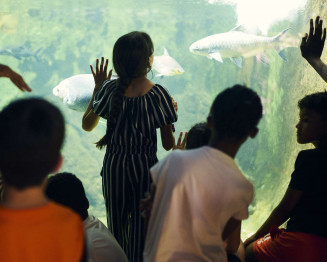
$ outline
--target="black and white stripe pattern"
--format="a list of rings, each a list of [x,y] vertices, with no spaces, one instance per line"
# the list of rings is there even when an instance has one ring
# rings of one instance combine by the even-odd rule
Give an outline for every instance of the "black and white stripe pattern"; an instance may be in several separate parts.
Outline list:
[[[151,183],[150,168],[158,161],[156,156],[157,146],[156,128],[162,127],[177,121],[177,116],[173,106],[172,99],[167,90],[160,85],[156,84],[146,95],[135,98],[124,97],[122,107],[114,128],[112,132],[108,134],[107,150],[103,163],[103,167],[101,172],[103,184],[103,193],[106,205],[108,226],[126,253],[130,262],[138,261],[142,261],[142,254],[144,242],[144,225],[139,210],[139,201],[149,189]],[[112,80],[105,83],[96,95],[93,104],[93,111],[100,116],[107,119],[112,101],[112,94],[116,87],[116,81]]]

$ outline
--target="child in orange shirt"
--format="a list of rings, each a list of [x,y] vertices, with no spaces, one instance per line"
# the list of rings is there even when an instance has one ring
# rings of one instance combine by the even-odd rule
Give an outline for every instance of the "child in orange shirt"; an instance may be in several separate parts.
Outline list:
[[[41,99],[32,98],[15,101],[4,108],[0,115],[0,169],[4,182],[5,188],[4,197],[0,205],[0,261],[21,262],[43,261],[52,262],[71,262],[84,261],[83,254],[84,236],[83,225],[80,217],[72,211],[47,199],[44,192],[47,181],[47,175],[61,166],[62,158],[60,152],[64,137],[64,118],[58,109],[46,101]]]

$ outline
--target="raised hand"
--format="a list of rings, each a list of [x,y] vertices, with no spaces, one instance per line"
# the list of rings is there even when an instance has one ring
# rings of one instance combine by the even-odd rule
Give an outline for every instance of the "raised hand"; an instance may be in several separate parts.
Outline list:
[[[173,150],[178,149],[185,150],[186,146],[186,143],[188,132],[185,132],[184,139],[183,136],[183,132],[180,132],[179,137],[177,143],[177,145],[174,141]]]
[[[109,60],[107,58],[104,62],[104,57],[102,57],[101,60],[100,67],[99,64],[99,59],[96,60],[96,68],[95,72],[92,65],[90,65],[90,67],[94,78],[95,84],[95,85],[97,88],[101,87],[105,80],[110,80],[112,74],[112,70],[109,70],[109,72],[107,72],[108,68],[108,64]]]
[[[307,33],[302,39],[301,45],[300,47],[301,53],[304,58],[309,61],[311,59],[320,59],[323,50],[326,37],[326,28],[322,29],[322,26],[323,22],[318,15],[315,20],[315,28],[313,24],[313,19],[310,19],[310,25],[309,36]]]

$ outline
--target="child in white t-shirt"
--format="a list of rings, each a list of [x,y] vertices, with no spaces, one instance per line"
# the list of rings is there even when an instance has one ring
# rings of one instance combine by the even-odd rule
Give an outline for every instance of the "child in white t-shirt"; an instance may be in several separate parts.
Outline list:
[[[207,122],[211,132],[211,137],[208,146],[186,151],[176,150],[154,166],[151,170],[151,174],[156,187],[156,192],[148,228],[144,253],[144,262],[151,261],[226,261],[227,257],[223,241],[229,237],[236,230],[240,230],[241,220],[248,218],[248,207],[253,197],[253,186],[242,174],[235,163],[234,158],[240,147],[249,137],[254,138],[258,132],[257,125],[262,115],[262,107],[259,96],[253,91],[243,86],[237,85],[225,90],[217,96],[212,106]],[[235,247],[239,247],[236,242]]]

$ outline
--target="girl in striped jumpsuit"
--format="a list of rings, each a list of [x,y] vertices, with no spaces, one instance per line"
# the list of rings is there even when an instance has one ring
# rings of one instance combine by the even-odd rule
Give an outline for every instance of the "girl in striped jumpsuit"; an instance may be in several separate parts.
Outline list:
[[[100,117],[107,119],[107,129],[106,134],[96,145],[100,148],[106,145],[106,152],[101,173],[103,184],[103,193],[106,206],[108,226],[126,253],[130,262],[142,260],[143,247],[145,238],[144,233],[144,222],[141,217],[139,203],[149,189],[151,178],[149,170],[158,160],[156,156],[157,146],[156,128],[160,128],[162,144],[165,149],[169,150],[173,147],[174,139],[172,128],[172,123],[177,121],[177,107],[167,89],[150,81],[147,76],[153,62],[153,45],[150,37],[145,32],[132,32],[119,38],[114,45],[113,54],[113,66],[119,78],[115,80],[110,80],[112,70],[107,73],[108,61],[101,58],[100,67],[97,59],[96,71],[91,67],[95,82],[94,92],[83,118],[83,129],[90,132],[97,124]]]

